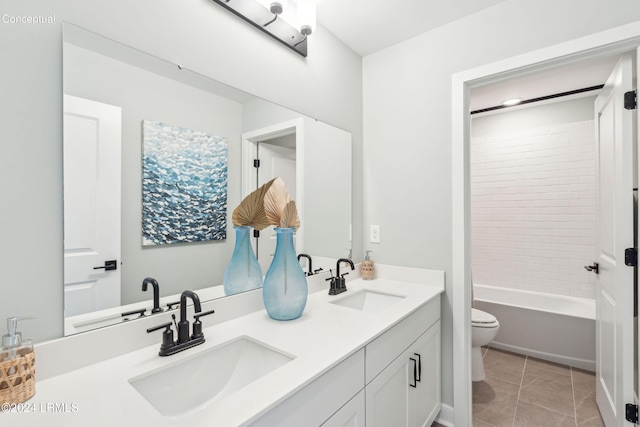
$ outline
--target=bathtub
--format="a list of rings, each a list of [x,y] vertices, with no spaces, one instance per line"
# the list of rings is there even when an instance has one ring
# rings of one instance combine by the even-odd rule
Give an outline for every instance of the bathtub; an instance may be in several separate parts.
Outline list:
[[[526,355],[595,372],[595,300],[540,293],[478,284],[474,284],[474,307],[492,314],[499,320],[500,327],[495,339],[489,344],[493,347]]]

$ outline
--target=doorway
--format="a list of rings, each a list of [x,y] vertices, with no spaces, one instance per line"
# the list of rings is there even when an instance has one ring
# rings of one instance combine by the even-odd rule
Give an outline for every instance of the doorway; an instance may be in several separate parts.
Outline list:
[[[297,203],[298,215],[302,217],[304,209],[302,187],[303,156],[304,150],[304,129],[302,119],[296,119],[242,134],[242,156],[243,160],[242,177],[242,198],[246,196],[273,178],[278,177],[282,178],[290,195]],[[260,231],[253,241],[253,247],[263,271],[268,271],[275,249],[275,233],[272,226]],[[302,252],[304,230],[301,226],[294,235],[294,243],[297,251]]]
[[[454,425],[471,425],[471,365],[470,361],[471,325],[470,317],[471,295],[470,198],[469,163],[470,121],[468,114],[471,89],[541,71],[590,58],[635,50],[640,32],[640,25],[631,25],[607,31],[591,37],[580,39],[460,73],[453,76],[452,165],[452,185],[453,193],[452,210],[453,266],[452,283],[453,289],[461,291],[453,294],[453,300],[454,408]],[[634,400],[632,395],[629,400]],[[624,425],[622,420],[619,425]]]

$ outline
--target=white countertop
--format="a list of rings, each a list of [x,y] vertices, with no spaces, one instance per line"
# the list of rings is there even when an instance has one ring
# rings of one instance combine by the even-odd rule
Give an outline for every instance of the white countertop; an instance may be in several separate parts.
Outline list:
[[[206,343],[168,357],[158,357],[161,333],[157,332],[158,344],[36,383],[36,396],[15,408],[23,412],[0,413],[0,424],[15,426],[131,426],[135,425],[174,426],[236,426],[250,423],[323,374],[423,305],[440,295],[444,290],[443,275],[441,280],[420,284],[380,278],[370,281],[359,279],[349,283],[347,292],[337,296],[328,296],[325,291],[309,295],[304,313],[299,319],[283,322],[270,319],[263,310],[203,329]],[[194,412],[178,417],[163,417],[128,383],[129,379],[192,356],[198,352],[221,345],[240,336],[247,336],[294,356],[294,360],[219,401],[214,401]],[[328,303],[361,289],[370,289],[406,295],[403,299],[379,312],[366,312]]]

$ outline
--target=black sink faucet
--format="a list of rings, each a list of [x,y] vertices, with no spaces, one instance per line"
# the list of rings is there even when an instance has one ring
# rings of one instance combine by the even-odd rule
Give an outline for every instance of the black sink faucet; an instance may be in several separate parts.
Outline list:
[[[153,286],[153,308],[151,311],[152,315],[154,313],[163,312],[159,305],[159,285],[156,279],[148,277],[143,280],[142,287],[143,292],[147,291],[149,283]]]
[[[205,339],[202,330],[202,325],[200,318],[216,312],[212,310],[205,312],[201,312],[201,304],[198,296],[194,291],[187,290],[182,292],[180,300],[180,320],[176,326],[178,333],[178,338],[176,342],[173,339],[172,321],[147,329],[147,333],[163,329],[164,328],[162,343],[159,354],[161,356],[168,356],[200,344],[204,343]],[[190,336],[189,325],[187,318],[187,298],[190,298],[193,302],[195,314],[194,315],[193,332]],[[173,321],[175,324],[175,314],[172,314]]]
[[[349,264],[352,270],[356,269],[355,268],[352,260],[346,258],[342,258],[337,261],[336,268],[336,276],[325,280],[331,280],[331,284],[329,292],[329,295],[336,295],[341,293],[347,291],[346,284],[344,276],[350,273],[347,272],[340,275],[340,264],[344,262]]]
[[[302,256],[303,257],[307,259],[308,261],[307,267],[308,269],[307,273],[304,275],[309,276],[310,276],[314,274],[312,267],[312,260],[311,256],[307,254],[302,253],[297,256],[298,262]]]
[[[349,273],[348,272],[343,274],[342,276],[340,274],[340,264],[343,262],[350,264],[351,270],[355,270],[354,264],[353,263],[351,259],[346,258],[342,258],[337,261],[336,268],[337,273],[336,274],[337,277],[341,277]]]
[[[187,319],[187,307],[186,299],[189,298],[193,301],[194,309],[196,314],[201,312],[201,304],[198,296],[194,291],[186,290],[182,292],[180,300],[180,320],[178,323],[178,344],[184,343],[189,341],[190,337],[189,326],[189,322]]]

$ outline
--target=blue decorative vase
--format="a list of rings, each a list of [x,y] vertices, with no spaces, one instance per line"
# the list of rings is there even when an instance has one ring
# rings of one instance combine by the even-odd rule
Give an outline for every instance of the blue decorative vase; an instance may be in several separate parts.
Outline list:
[[[270,317],[276,320],[292,320],[301,316],[306,305],[308,289],[305,275],[297,259],[293,241],[294,228],[275,228],[276,236],[276,247],[273,259],[264,279],[263,298],[265,307]]]
[[[223,286],[225,295],[230,295],[262,287],[263,281],[262,270],[251,245],[250,236],[251,226],[234,226],[236,233],[236,238],[234,250],[230,261],[225,270],[223,278]]]

